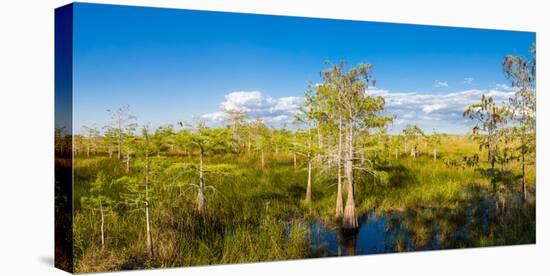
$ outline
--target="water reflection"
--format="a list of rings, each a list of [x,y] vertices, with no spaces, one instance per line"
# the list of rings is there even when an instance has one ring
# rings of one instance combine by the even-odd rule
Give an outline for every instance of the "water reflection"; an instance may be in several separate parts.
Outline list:
[[[360,225],[358,231],[351,233],[345,233],[336,225],[325,224],[319,221],[308,222],[308,239],[314,257],[329,256],[357,255],[381,253],[429,250],[483,246],[503,244],[534,243],[534,195],[530,195],[530,200],[524,202],[519,194],[511,193],[482,197],[470,202],[465,202],[457,205],[465,207],[445,208],[419,208],[412,210],[388,212],[379,212],[372,210],[366,215],[359,218]],[[528,221],[533,222],[532,227],[523,224]],[[509,232],[510,228],[516,229],[517,233]]]

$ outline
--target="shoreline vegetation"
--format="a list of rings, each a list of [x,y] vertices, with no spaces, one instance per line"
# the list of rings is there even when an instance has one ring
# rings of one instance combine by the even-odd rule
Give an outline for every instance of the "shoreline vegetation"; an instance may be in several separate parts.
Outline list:
[[[535,48],[533,44],[531,58],[527,59],[512,55],[505,57],[502,64],[503,72],[517,92],[508,102],[499,103],[484,95],[479,102],[466,108],[463,115],[476,124],[468,135],[447,135],[409,125],[399,134],[389,134],[387,130],[395,117],[384,113],[385,101],[383,97],[370,95],[368,88],[376,85],[371,64],[362,64],[350,67],[344,62],[328,65],[321,73],[322,83],[306,88],[304,105],[296,115],[297,128],[293,129],[273,128],[239,110],[228,110],[226,126],[211,128],[199,120],[162,126],[152,130],[147,124],[139,126],[128,105],[111,111],[111,123],[104,127],[83,126],[83,134],[66,137],[65,144],[56,144],[56,151],[69,147],[74,157],[74,242],[75,272],[85,272],[297,259],[316,257],[535,243],[535,151]]]

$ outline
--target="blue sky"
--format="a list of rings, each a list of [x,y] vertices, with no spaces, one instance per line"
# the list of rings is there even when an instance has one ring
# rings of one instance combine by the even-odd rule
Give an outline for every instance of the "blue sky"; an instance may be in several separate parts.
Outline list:
[[[74,123],[78,132],[83,124],[107,125],[109,118],[106,110],[128,104],[140,123],[148,122],[155,126],[201,116],[214,124],[223,122],[223,109],[239,109],[247,111],[251,117],[258,116],[275,126],[286,123],[299,103],[307,84],[320,82],[319,73],[327,60],[335,62],[345,60],[350,64],[364,62],[373,64],[377,86],[373,93],[384,94],[388,99],[388,111],[397,115],[396,122],[392,128],[395,133],[407,123],[417,123],[429,130],[436,128],[441,132],[460,133],[467,131],[469,123],[456,115],[464,105],[488,92],[503,99],[512,93],[503,75],[500,64],[504,56],[511,53],[528,56],[528,48],[535,40],[535,33],[333,20],[151,8],[82,4],[76,4],[74,16]]]

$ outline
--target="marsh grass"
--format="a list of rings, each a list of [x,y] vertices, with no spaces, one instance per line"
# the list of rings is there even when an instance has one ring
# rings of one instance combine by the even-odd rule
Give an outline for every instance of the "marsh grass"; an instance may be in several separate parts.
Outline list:
[[[299,160],[299,166],[295,170],[291,154],[266,154],[266,166],[262,171],[258,155],[220,155],[207,158],[207,164],[231,164],[235,166],[228,175],[214,174],[206,176],[207,184],[215,187],[220,193],[207,193],[208,209],[206,216],[199,216],[195,211],[196,191],[175,185],[196,183],[192,174],[175,181],[166,172],[171,164],[197,162],[194,157],[172,155],[156,157],[154,161],[151,191],[154,195],[151,205],[153,256],[149,259],[146,254],[144,214],[141,210],[132,210],[123,204],[113,206],[106,217],[106,243],[104,251],[100,249],[99,215],[97,211],[81,208],[79,199],[86,194],[99,171],[106,173],[112,182],[108,192],[115,201],[122,202],[123,187],[113,181],[125,175],[124,164],[119,160],[105,157],[77,158],[74,165],[75,185],[74,249],[77,272],[109,271],[113,270],[281,260],[314,257],[307,239],[308,229],[304,222],[315,220],[334,225],[340,224],[334,217],[336,189],[335,169],[321,170],[317,167],[313,173],[313,201],[310,205],[304,203],[307,173],[303,160]],[[438,161],[433,161],[431,155],[423,154],[414,159],[404,155],[397,160],[389,157],[377,160],[377,177],[357,174],[356,203],[359,216],[375,209],[377,213],[398,212],[407,213],[405,221],[416,249],[422,249],[428,244],[433,232],[437,230],[445,248],[531,243],[535,240],[534,204],[498,210],[495,223],[485,227],[482,219],[468,221],[468,213],[472,218],[483,217],[487,208],[497,209],[499,198],[490,203],[483,202],[491,194],[489,177],[485,174],[489,164],[482,161],[478,167],[448,167],[443,160],[463,155],[479,154],[477,145],[463,137],[451,136],[443,140]],[[499,175],[499,194],[519,189],[517,164],[509,164],[509,170]],[[535,171],[533,166],[528,166],[527,177],[530,191],[534,193]],[[138,178],[142,177],[143,169],[138,159],[133,165],[129,175]],[[408,241],[396,245],[396,251],[406,250]],[[459,238],[464,229],[468,229],[468,237]],[[421,152],[430,152],[422,147]]]

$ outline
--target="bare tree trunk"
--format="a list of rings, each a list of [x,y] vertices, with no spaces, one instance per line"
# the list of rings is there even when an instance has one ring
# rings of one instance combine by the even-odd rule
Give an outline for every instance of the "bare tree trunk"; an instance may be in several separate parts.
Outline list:
[[[201,184],[199,187],[197,198],[197,210],[199,214],[199,215],[204,216],[206,212],[206,200],[203,187]]]
[[[298,168],[297,167],[297,158],[296,153],[293,153],[293,159],[294,169]]]
[[[126,153],[126,173],[129,173],[130,171],[130,153],[129,149]]]
[[[397,149],[395,149],[395,159],[398,160],[398,158],[399,150]]]
[[[493,156],[491,156],[491,180],[493,188],[493,191],[496,191],[496,187],[495,170],[495,157]]]
[[[526,200],[527,195],[526,194],[526,184],[525,167],[525,152],[523,148],[522,149],[522,192],[523,200]]]
[[[152,252],[152,239],[150,225],[150,219],[149,206],[149,202],[147,201],[145,202],[146,222],[146,226],[147,250],[147,254],[149,258],[152,257],[153,253]]]
[[[119,159],[119,160],[123,157],[121,156],[122,152],[122,142],[120,136],[117,141],[117,148],[118,146],[117,155],[117,159]]]
[[[343,224],[343,228],[348,230],[357,229],[358,225],[357,218],[355,212],[355,208],[353,190],[353,184],[352,180],[349,175],[350,175],[349,168],[347,173],[348,177],[348,190],[346,204],[344,211]]]
[[[308,179],[306,193],[306,204],[312,203],[311,202],[311,176],[312,160],[312,156],[311,150],[312,146],[311,135],[311,129],[308,129],[308,138],[307,142],[308,148],[307,158],[308,166]]]
[[[111,146],[109,146],[108,151],[109,158],[112,158],[113,156],[113,150]]]
[[[353,166],[353,160],[354,156],[353,151],[353,126],[351,121],[348,127],[349,127],[348,146],[348,154],[346,162],[348,164],[346,168],[346,175],[348,186],[346,205],[344,210],[343,225],[343,229],[353,230],[357,229],[358,225],[357,217],[355,213],[354,192]]]
[[[308,154],[308,178],[307,183],[306,198],[305,200],[306,204],[310,204],[312,199],[312,161],[310,156]]]
[[[205,184],[203,166],[203,158],[204,152],[202,148],[200,150],[200,158],[199,179],[199,185],[197,199],[197,209],[198,213],[202,216],[206,214],[207,205],[206,201],[205,192]]]
[[[264,150],[262,147],[261,152],[261,169],[263,170],[265,167],[265,161]]]
[[[91,147],[90,143],[88,143],[87,146],[87,157],[89,158],[90,157]]]
[[[338,184],[337,190],[336,207],[335,214],[336,212],[336,217],[339,218],[343,216],[343,206],[342,185],[342,179],[341,174],[342,164],[342,120],[340,116],[339,121],[339,133],[338,148],[337,167],[338,165],[337,172],[337,186]],[[340,246],[339,249],[340,251]]]
[[[153,255],[152,242],[151,229],[150,224],[149,201],[149,195],[148,191],[149,181],[149,156],[148,137],[146,133],[146,149],[145,156],[146,160],[145,169],[145,202],[146,224],[146,228],[147,250],[147,254],[150,259]],[[129,156],[128,159],[129,161]]]
[[[100,230],[101,228],[101,250],[104,250],[105,241],[104,234],[104,214],[102,202],[100,199],[100,209],[101,221],[101,225]]]
[[[347,162],[348,156],[348,148],[349,144],[347,140],[348,138],[348,132],[347,128],[343,125],[343,137],[344,137],[342,145],[342,158],[343,176],[342,176],[344,180],[343,181],[347,181],[346,176],[347,178],[347,171],[348,165],[349,163]],[[348,191],[348,187],[347,182],[346,182],[342,184],[343,193],[347,193]],[[345,206],[345,201],[344,204]]]
[[[437,159],[437,150],[434,146],[433,153],[433,158],[435,162]]]
[[[341,171],[341,160],[339,160],[338,165],[338,185],[337,189],[336,208],[335,212],[336,214],[337,219],[338,218],[342,217],[344,213],[343,202],[342,180]]]

